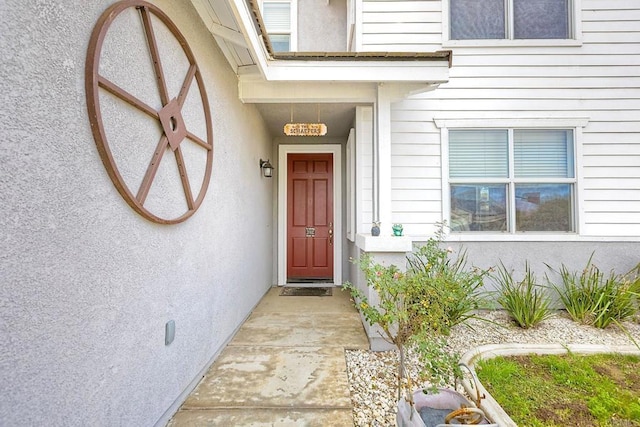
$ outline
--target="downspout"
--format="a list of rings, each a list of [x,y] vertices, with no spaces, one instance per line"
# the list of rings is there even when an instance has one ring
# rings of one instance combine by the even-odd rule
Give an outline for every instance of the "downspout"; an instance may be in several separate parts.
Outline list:
[[[386,235],[391,233],[392,212],[391,203],[391,100],[385,83],[378,83],[376,105],[376,122],[374,139],[373,168],[374,181],[373,184],[374,191],[373,198],[373,213],[374,221],[379,221],[381,224],[381,234]]]

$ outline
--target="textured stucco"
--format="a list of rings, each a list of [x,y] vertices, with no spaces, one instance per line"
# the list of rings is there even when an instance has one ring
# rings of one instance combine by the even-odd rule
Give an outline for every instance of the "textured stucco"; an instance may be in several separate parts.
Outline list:
[[[258,159],[271,156],[271,143],[257,110],[238,101],[236,78],[188,0],[154,2],[168,14],[187,39],[202,70],[213,116],[214,146],[213,172],[207,196],[198,212],[186,222],[171,226],[154,224],[140,217],[124,202],[109,179],[98,154],[89,126],[84,91],[84,65],[89,36],[98,17],[112,1],[0,1],[0,118],[5,128],[0,156],[0,276],[0,425],[100,426],[113,425],[148,426],[159,420],[217,352],[270,286],[272,274],[272,183],[259,175]],[[170,346],[164,346],[164,323],[175,319],[176,339]],[[129,64],[105,63],[105,72],[122,73]],[[132,149],[132,157],[123,156],[124,165],[134,165],[140,150]],[[114,136],[125,149],[128,131]],[[167,59],[167,67],[178,66],[179,59]],[[124,41],[121,50],[134,49]],[[139,127],[132,127],[131,135],[140,133]],[[137,69],[129,69],[133,80]]]
[[[320,0],[316,1],[298,1],[298,51],[338,52],[347,50],[347,24],[346,19],[347,15],[346,0]]]
[[[441,245],[452,250],[452,256],[456,257],[464,251],[468,268],[473,266],[483,269],[495,268],[502,263],[517,278],[522,278],[527,264],[541,284],[546,284],[545,276],[559,283],[558,271],[563,264],[571,271],[581,272],[589,260],[606,274],[613,272],[617,274],[625,274],[638,265],[639,246],[637,242],[609,242],[601,241],[571,242],[534,241],[522,242],[487,242],[473,241],[459,242],[445,241]],[[375,253],[376,257],[386,264],[395,264],[402,267],[407,263],[404,257],[393,260],[381,253]],[[357,266],[353,265],[346,270],[346,280],[355,281],[359,273]],[[357,248],[352,242],[347,245],[348,256],[356,260],[360,255]],[[424,245],[427,241],[413,241],[414,248]],[[485,280],[487,289],[492,289],[492,280]]]
[[[538,284],[542,286],[548,286],[549,282],[562,289],[562,279],[558,271],[563,265],[571,272],[581,273],[586,266],[589,260],[607,277],[610,273],[625,274],[638,265],[640,248],[637,242],[607,242],[601,241],[579,242],[539,242],[467,242],[446,244],[458,254],[463,250],[466,254],[469,267],[474,266],[484,269],[496,268],[503,264],[506,269],[511,272],[514,279],[520,282],[524,277],[527,264]],[[491,292],[496,290],[496,274],[490,274],[484,281],[484,290]],[[559,295],[553,288],[549,286],[548,293],[554,308],[563,308]],[[491,301],[491,307],[496,307],[497,302]]]
[[[603,272],[607,274],[612,271],[619,274],[626,273],[638,264],[639,245],[635,242],[541,242],[477,242],[445,243],[453,249],[457,255],[463,249],[466,253],[468,264],[485,269],[499,266],[501,262],[509,271],[513,271],[514,278],[520,280],[524,277],[525,267],[527,263],[541,285],[546,285],[545,276],[559,285],[561,281],[557,272],[563,264],[571,271],[581,272],[586,266],[589,259]],[[488,289],[492,289],[492,280],[485,280]]]

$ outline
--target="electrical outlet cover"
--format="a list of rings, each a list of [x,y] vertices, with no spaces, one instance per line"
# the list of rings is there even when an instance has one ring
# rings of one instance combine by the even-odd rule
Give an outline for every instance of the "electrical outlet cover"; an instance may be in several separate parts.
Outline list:
[[[165,345],[169,345],[174,341],[175,335],[175,320],[171,320],[166,323],[165,328]]]

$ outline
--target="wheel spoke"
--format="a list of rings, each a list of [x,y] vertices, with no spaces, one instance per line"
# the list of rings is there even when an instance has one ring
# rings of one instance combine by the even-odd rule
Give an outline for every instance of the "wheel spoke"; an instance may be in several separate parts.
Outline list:
[[[98,85],[114,95],[152,117],[157,119],[159,118],[158,113],[156,110],[133,95],[118,86],[112,82],[101,76],[98,76]]]
[[[182,107],[185,100],[194,77],[196,72],[197,68],[195,64],[191,64],[179,93],[177,100],[180,106]]]
[[[169,102],[168,92],[164,76],[159,54],[150,14],[146,6],[140,7],[140,13],[141,13],[148,45],[151,56],[160,94],[161,101],[163,106],[167,105]]]
[[[209,144],[197,136],[192,133],[188,131],[187,132],[187,138],[191,139],[194,142],[204,148],[208,150],[212,150],[213,149],[212,145]]]
[[[150,188],[160,164],[166,148],[168,144],[168,140],[167,136],[163,134],[160,139],[144,177],[138,191],[136,198],[141,205],[143,205],[149,192]]]
[[[187,220],[201,206],[211,179],[213,148],[211,112],[203,80],[194,55],[179,29],[164,12],[146,0],[129,0],[116,2],[106,9],[95,24],[88,46],[85,68],[85,87],[87,108],[92,132],[98,151],[111,180],[127,204],[146,219],[159,224],[174,224]],[[140,14],[140,24],[137,30],[143,29],[148,58],[152,67],[150,78],[154,79],[161,105],[157,106],[134,89],[125,90],[127,85],[120,86],[106,75],[101,77],[99,70],[100,58],[107,53],[119,61],[123,56],[121,51],[103,50],[105,39],[117,17],[125,11]],[[151,137],[159,139],[140,183],[132,184],[123,179],[109,144],[102,115],[101,103],[107,102],[126,114],[135,111],[136,118],[140,119],[143,114],[159,122],[162,133]],[[160,166],[169,147],[174,153],[188,209],[177,217],[169,218],[159,216],[144,206],[160,170]],[[177,94],[172,94],[170,82],[166,80],[173,71],[169,67],[164,74],[164,67],[174,65],[163,57],[165,36],[172,37],[188,60],[187,70],[176,68],[177,76],[184,73],[182,85]],[[185,163],[187,156],[182,152],[181,144],[186,139],[207,151],[196,150],[198,156],[207,158],[202,183],[191,187],[187,171],[190,165]],[[206,128],[206,136],[197,136],[187,130],[182,110],[189,96],[199,96]],[[154,196],[163,201],[166,195],[160,188]],[[170,32],[156,33],[155,25],[159,25]],[[120,119],[110,108],[106,112],[115,120]],[[129,66],[129,62],[122,62],[123,67]],[[130,72],[140,71],[135,68]],[[198,107],[197,102],[191,107]],[[178,204],[185,205],[178,200]]]
[[[181,151],[180,146],[174,151],[175,155],[179,172],[185,194],[187,205],[189,210],[192,210],[194,207],[194,202],[192,193],[186,169],[184,162],[184,158]]]

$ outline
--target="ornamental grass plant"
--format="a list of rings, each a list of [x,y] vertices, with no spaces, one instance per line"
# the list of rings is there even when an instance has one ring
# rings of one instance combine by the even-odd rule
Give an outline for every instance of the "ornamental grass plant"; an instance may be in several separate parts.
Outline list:
[[[561,287],[549,281],[556,290],[569,315],[574,321],[600,328],[605,328],[614,323],[618,324],[637,315],[639,308],[638,303],[640,296],[640,263],[633,269],[625,274],[615,274],[612,270],[607,277],[592,262],[593,254],[580,274],[571,271],[563,264],[560,268],[559,273],[562,283]]]
[[[550,299],[545,288],[537,283],[535,276],[532,272],[528,263],[525,264],[525,273],[524,278],[520,281],[516,281],[513,277],[513,272],[508,270],[501,261],[496,273],[493,276],[498,288],[497,290],[498,294],[497,301],[508,313],[511,318],[521,327],[525,329],[534,327],[554,314],[550,305]]]

